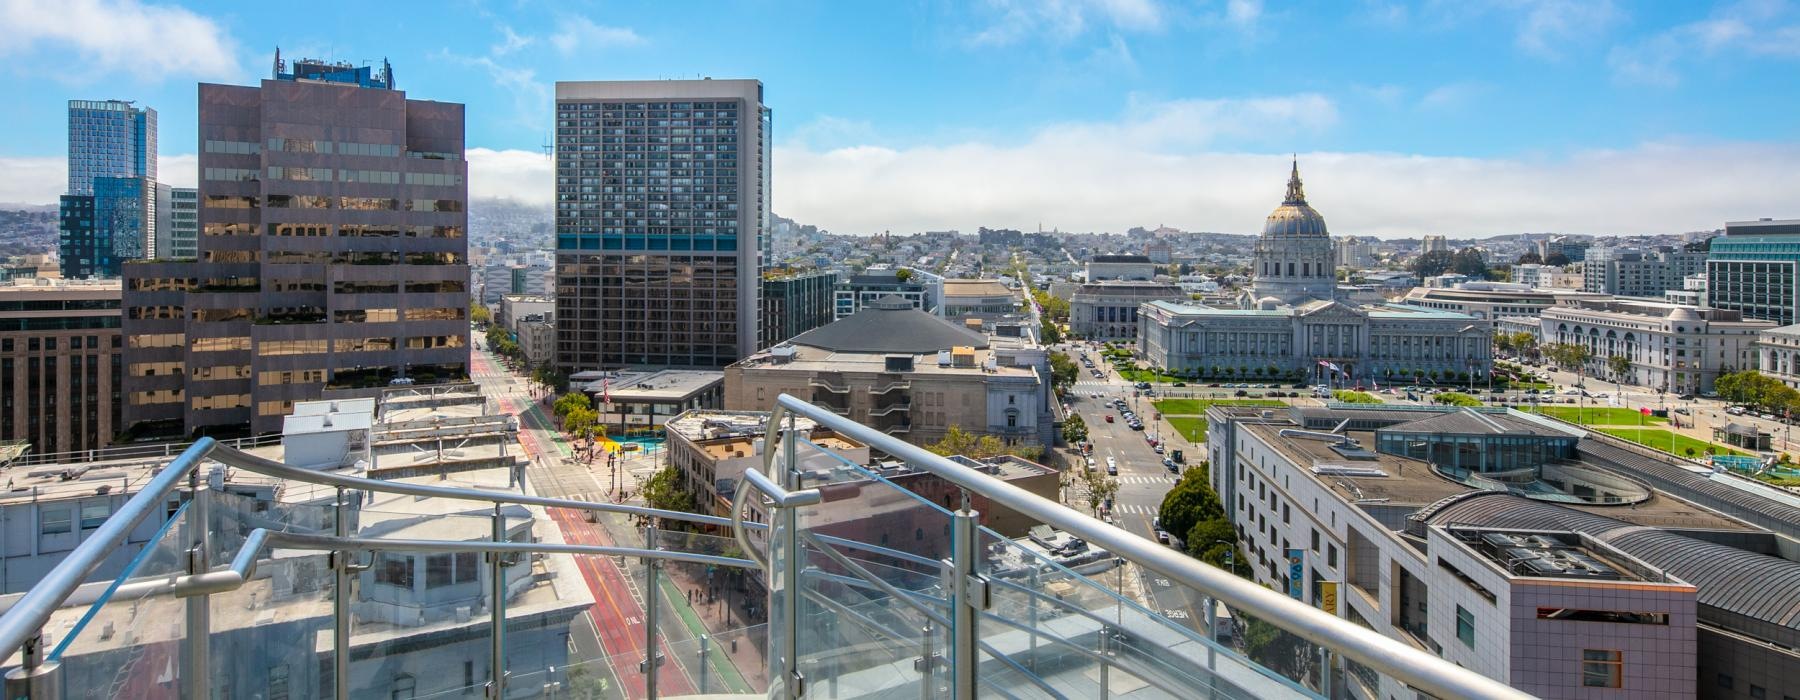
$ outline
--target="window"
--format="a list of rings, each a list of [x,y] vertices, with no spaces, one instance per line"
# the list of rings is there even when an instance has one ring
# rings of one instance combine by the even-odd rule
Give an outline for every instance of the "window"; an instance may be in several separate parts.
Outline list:
[[[81,505],[81,527],[85,530],[98,528],[110,516],[110,508],[107,502],[85,504]]]
[[[375,568],[375,582],[411,589],[413,585],[412,556],[381,553],[379,563]]]
[[[1721,674],[1716,675],[1716,683],[1719,688],[1726,689],[1732,689],[1734,685],[1733,677],[1727,674]],[[1590,651],[1589,653],[1594,653]]]
[[[70,509],[66,508],[47,508],[40,511],[40,531],[42,535],[65,534],[71,532],[71,521],[72,515]]]
[[[1601,650],[1583,649],[1582,671],[1583,687],[1622,688],[1622,652],[1615,650]],[[1724,687],[1729,688],[1730,677],[1720,674]]]
[[[1456,632],[1457,638],[1470,648],[1474,649],[1474,621],[1472,613],[1458,604],[1456,610],[1457,628]]]
[[[1316,553],[1320,551],[1321,541],[1320,533],[1314,528],[1311,532],[1311,550]]]
[[[392,700],[410,700],[416,696],[416,678],[410,674],[403,673],[396,676],[393,682],[391,696]]]
[[[479,567],[477,552],[460,552],[455,554],[455,571],[454,582],[461,583],[476,581],[478,577]]]
[[[1335,569],[1338,565],[1338,550],[1334,544],[1328,544],[1328,566]]]
[[[439,554],[427,557],[427,578],[426,585],[428,589],[451,585],[453,578],[452,574],[453,558],[451,554]]]

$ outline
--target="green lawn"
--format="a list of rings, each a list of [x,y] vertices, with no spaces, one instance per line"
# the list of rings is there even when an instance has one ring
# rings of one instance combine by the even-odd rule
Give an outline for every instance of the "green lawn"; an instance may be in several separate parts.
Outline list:
[[[1361,404],[1381,404],[1385,402],[1370,393],[1357,391],[1345,390],[1337,390],[1333,392],[1333,397],[1336,401],[1344,403]]]
[[[1743,452],[1727,447],[1706,442],[1683,435],[1675,434],[1667,430],[1656,429],[1603,427],[1596,429],[1601,432],[1664,451],[1671,451],[1671,439],[1673,439],[1673,453],[1686,457],[1690,448],[1696,458],[1705,456],[1707,447],[1714,448],[1715,454],[1728,455],[1750,456]]]
[[[1202,416],[1190,416],[1188,417],[1171,417],[1165,418],[1182,438],[1197,442],[1204,442],[1208,424],[1206,419]]]
[[[1132,382],[1143,382],[1162,383],[1182,381],[1182,378],[1165,373],[1149,370],[1130,368],[1115,368],[1120,377]]]
[[[1655,416],[1644,416],[1636,409],[1618,407],[1540,406],[1535,412],[1582,425],[1606,425],[1633,426],[1642,424],[1651,425],[1668,423],[1667,418]]]
[[[1282,407],[1287,405],[1281,401],[1272,399],[1167,399],[1154,402],[1155,409],[1166,415],[1202,415],[1209,406],[1216,405],[1271,407]]]

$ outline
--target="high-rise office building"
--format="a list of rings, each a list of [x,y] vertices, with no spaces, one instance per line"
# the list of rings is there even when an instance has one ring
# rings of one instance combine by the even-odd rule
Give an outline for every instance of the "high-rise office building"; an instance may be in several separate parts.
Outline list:
[[[1704,252],[1664,248],[1660,250],[1650,251],[1618,246],[1601,246],[1588,249],[1583,264],[1584,277],[1583,291],[1610,294],[1617,296],[1659,298],[1667,289],[1679,289],[1687,276],[1703,272],[1708,255]]]
[[[1800,271],[1800,219],[1778,220],[1765,218],[1755,221],[1727,222],[1724,236],[1712,238],[1706,266],[1708,304],[1713,307],[1741,311],[1746,318],[1772,320],[1783,326],[1800,322],[1800,296],[1797,292],[1796,276]]]
[[[64,278],[117,277],[121,261],[152,256],[157,246],[159,207],[166,199],[158,196],[167,190],[156,183],[156,111],[119,100],[96,101],[72,100],[68,103],[68,190],[61,203],[59,247]]]
[[[157,115],[154,109],[134,107],[132,102],[116,100],[97,101],[71,100],[68,104],[68,195],[94,194],[93,180],[100,177],[134,177],[157,178]]]
[[[368,396],[401,377],[421,384],[465,378],[468,361],[467,191],[463,105],[410,99],[392,86],[389,70],[312,61],[294,62],[291,72],[278,58],[276,76],[257,87],[202,84],[199,89],[200,172],[198,261],[142,261],[125,266],[128,423],[182,432],[241,429],[262,433],[278,429],[296,401]]]
[[[755,351],[758,343],[759,274],[769,216],[768,111],[760,80],[708,80],[557,82],[556,90],[557,362],[567,371],[636,366],[721,368]]]
[[[158,212],[167,216],[157,241],[156,258],[193,259],[198,257],[199,217],[199,196],[197,188],[170,188],[168,204]]]

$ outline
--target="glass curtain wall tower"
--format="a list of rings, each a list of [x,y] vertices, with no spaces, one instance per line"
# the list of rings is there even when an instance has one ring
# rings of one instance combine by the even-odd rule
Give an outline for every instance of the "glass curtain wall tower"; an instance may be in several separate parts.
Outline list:
[[[757,350],[759,313],[759,270],[765,244],[769,192],[766,130],[770,117],[759,80],[708,80],[558,82],[556,90],[557,307],[557,363],[568,372],[634,366],[720,368]]]

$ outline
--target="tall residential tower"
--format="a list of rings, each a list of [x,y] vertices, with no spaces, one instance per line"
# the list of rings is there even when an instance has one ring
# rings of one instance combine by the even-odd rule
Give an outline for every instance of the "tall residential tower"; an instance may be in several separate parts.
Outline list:
[[[255,434],[277,430],[296,401],[369,396],[397,379],[426,383],[466,378],[469,355],[464,106],[411,99],[393,87],[387,65],[376,68],[297,60],[290,69],[278,60],[276,75],[257,86],[199,85],[200,199],[198,261],[144,261],[125,266],[127,424],[185,432],[250,429]]]
[[[759,271],[769,215],[768,119],[760,80],[700,80],[558,82],[556,88],[557,363],[568,372],[628,366],[721,368],[758,349]]]
[[[134,107],[132,102],[116,100],[97,101],[71,100],[68,105],[68,185],[60,204],[59,250],[64,278],[117,277],[122,261],[153,256],[157,249],[159,205],[167,200],[167,188],[157,185],[157,115],[153,109]]]

